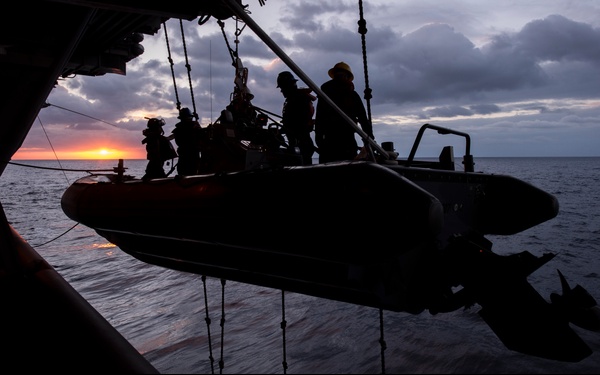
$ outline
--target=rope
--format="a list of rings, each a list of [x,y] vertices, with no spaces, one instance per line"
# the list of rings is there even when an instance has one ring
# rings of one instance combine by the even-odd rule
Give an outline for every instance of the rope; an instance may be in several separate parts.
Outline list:
[[[367,30],[366,25],[366,21],[363,16],[363,4],[362,0],[359,0],[359,8],[360,18],[358,22],[359,27],[358,31],[361,35],[362,49],[364,72],[365,80],[365,84],[364,97],[367,103],[367,111],[369,122],[372,118],[371,115],[371,111],[370,100],[372,97],[372,91],[369,86],[368,69],[367,59],[366,42],[366,36]]]
[[[212,344],[211,339],[210,328],[211,320],[209,316],[208,307],[206,283],[206,276],[203,275],[202,278],[204,290],[205,304],[205,309],[206,315],[205,319],[207,326],[207,332],[209,347],[209,358],[211,367],[211,371],[213,375],[214,373],[214,358],[212,352]]]
[[[384,332],[383,313],[383,309],[379,309],[380,327],[380,338],[379,342],[381,347],[381,358],[382,374],[385,374],[385,350],[387,349],[387,345],[384,339]]]
[[[60,235],[44,243],[36,245],[30,245],[34,248],[44,246],[56,240],[69,232],[75,228],[80,223],[77,223]]]
[[[225,302],[224,297],[226,280],[225,279],[221,279],[222,291],[222,297],[221,304],[222,308],[220,324],[221,328],[221,348],[219,365],[220,373],[222,374],[224,366],[223,352],[224,350],[224,336],[225,314],[225,309],[224,311]]]
[[[86,172],[90,174],[90,170],[85,170],[69,169],[61,168],[43,167],[25,164],[18,163],[10,161],[6,163],[9,164],[26,167],[41,169],[53,170],[64,171],[62,172],[69,171]],[[46,245],[58,239],[66,234],[75,228],[80,223],[77,223],[61,234],[54,238],[44,243],[35,245],[30,245],[34,248],[41,247]],[[96,170],[99,171],[108,171],[112,172],[114,170]],[[69,182],[67,177],[65,173],[65,177],[68,184]],[[60,160],[59,163],[60,166]]]
[[[7,164],[9,164],[26,167],[39,169],[54,170],[60,171],[81,172],[85,172],[91,174],[93,173],[91,172],[114,172],[114,169],[100,169],[96,170],[88,169],[75,169],[61,168],[45,167],[26,164],[18,163],[19,162],[8,161]]]
[[[286,291],[282,290],[282,318],[281,325],[283,341],[283,359],[282,363],[284,374],[288,373],[287,372],[288,366],[286,358],[286,329],[287,323],[285,319],[285,292]]]
[[[191,75],[191,67],[188,60],[187,46],[186,46],[184,30],[183,23],[182,19],[180,19],[180,26],[183,46],[186,64],[185,65],[187,70],[188,76],[188,80],[190,89],[190,93],[192,102],[194,118],[195,117],[197,121],[199,118],[198,113],[197,115],[195,100],[194,96],[192,80]]]
[[[363,4],[362,0],[359,0],[359,10],[360,18],[358,22],[358,31],[361,35],[363,62],[365,82],[364,98],[365,98],[367,105],[367,112],[368,120],[372,123],[371,107],[370,100],[372,97],[372,91],[369,86],[368,67],[367,61],[366,40],[366,32],[367,34],[366,21],[363,15]],[[369,156],[370,160],[376,160],[374,152],[371,145],[365,142],[365,148]]]
[[[18,163],[10,161],[5,163],[9,164],[26,167],[42,169],[62,171],[68,185],[70,183],[65,171],[74,171],[67,169],[63,168],[47,133],[39,116],[38,117],[38,121],[43,130],[56,159],[58,163],[61,168],[42,167]],[[79,223],[77,222],[70,228],[61,234],[50,240],[41,244],[31,245],[33,249],[34,248],[41,247],[55,241],[69,232],[75,228]],[[46,103],[45,107],[49,106],[52,104]],[[56,106],[59,108],[64,109],[70,111],[68,109]],[[84,171],[88,173],[90,171]]]
[[[163,22],[164,31],[165,33],[165,37],[168,53],[168,60],[170,64],[172,75],[173,84],[176,98],[176,106],[177,110],[181,110],[181,103],[179,99],[177,87],[176,83],[176,79],[174,69],[174,63],[171,54],[170,45],[167,32],[166,22]]]

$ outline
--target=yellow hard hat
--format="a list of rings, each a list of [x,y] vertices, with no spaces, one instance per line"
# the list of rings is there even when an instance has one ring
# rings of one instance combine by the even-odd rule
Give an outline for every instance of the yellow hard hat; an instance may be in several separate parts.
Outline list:
[[[340,62],[336,64],[335,64],[333,68],[332,68],[328,71],[328,75],[332,78],[334,78],[334,72],[337,70],[343,70],[349,73],[351,82],[354,78],[354,76],[351,69],[349,65],[344,62]]]

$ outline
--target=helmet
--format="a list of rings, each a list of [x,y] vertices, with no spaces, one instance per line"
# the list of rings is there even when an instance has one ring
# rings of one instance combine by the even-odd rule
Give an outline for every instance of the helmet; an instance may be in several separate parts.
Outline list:
[[[354,78],[354,76],[351,69],[349,65],[343,62],[338,62],[340,63],[335,64],[335,66],[328,71],[328,75],[332,78],[334,78],[334,74],[336,70],[343,70],[349,73],[351,82]]]
[[[178,119],[193,118],[194,116],[190,109],[186,107],[185,107],[181,109],[180,108]]]
[[[147,127],[150,128],[157,128],[161,127],[165,125],[165,121],[163,119],[155,118],[151,118],[148,120]]]
[[[294,84],[298,80],[296,79],[295,79],[291,72],[288,71],[284,71],[279,74],[277,78],[277,88]]]

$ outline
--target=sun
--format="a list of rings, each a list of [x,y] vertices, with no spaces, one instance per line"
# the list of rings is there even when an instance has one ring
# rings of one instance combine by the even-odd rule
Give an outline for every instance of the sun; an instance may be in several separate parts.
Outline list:
[[[124,155],[123,154],[120,150],[104,148],[100,148],[100,149],[85,151],[87,158],[92,159],[103,159],[116,158],[120,158]]]
[[[72,153],[72,157],[79,159],[118,159],[127,157],[127,152],[122,151],[117,149],[105,148],[97,148],[93,149],[90,149],[82,151],[77,151]]]

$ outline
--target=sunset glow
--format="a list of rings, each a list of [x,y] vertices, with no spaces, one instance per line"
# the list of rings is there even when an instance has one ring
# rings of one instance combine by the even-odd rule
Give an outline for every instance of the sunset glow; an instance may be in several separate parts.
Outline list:
[[[66,151],[56,150],[56,155],[49,149],[43,149],[39,148],[35,149],[31,148],[22,148],[11,158],[14,160],[53,160],[58,158],[60,160],[90,160],[123,159],[145,159],[146,157],[145,151],[143,148],[131,150],[129,149],[99,148],[83,150],[70,150]]]

